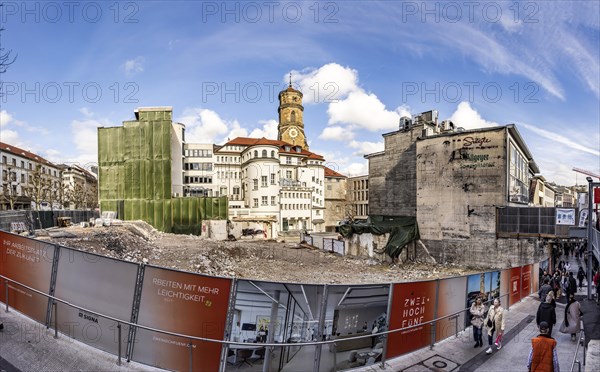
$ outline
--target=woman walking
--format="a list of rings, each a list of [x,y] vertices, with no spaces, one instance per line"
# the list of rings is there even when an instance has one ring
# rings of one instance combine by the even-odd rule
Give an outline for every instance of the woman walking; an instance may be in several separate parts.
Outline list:
[[[580,304],[575,300],[574,295],[570,295],[568,304],[565,309],[564,321],[561,326],[559,330],[562,333],[571,333],[571,341],[576,341],[576,335],[580,330],[580,319],[581,313],[580,308]]]
[[[500,350],[502,346],[501,344],[501,340],[504,333],[505,325],[505,314],[504,310],[500,305],[500,301],[497,297],[493,302],[493,306],[489,308],[488,314],[486,320],[486,324],[488,328],[488,342],[489,348],[485,351],[488,355],[492,353],[492,344],[495,344],[497,346],[497,350]],[[493,337],[495,332],[497,332],[497,337],[495,343]]]
[[[485,311],[485,307],[482,303],[481,297],[477,297],[475,302],[471,305],[470,312],[472,316],[471,323],[473,327],[473,332],[475,343],[474,348],[482,347],[483,343],[482,342],[482,331],[484,320],[483,321]]]

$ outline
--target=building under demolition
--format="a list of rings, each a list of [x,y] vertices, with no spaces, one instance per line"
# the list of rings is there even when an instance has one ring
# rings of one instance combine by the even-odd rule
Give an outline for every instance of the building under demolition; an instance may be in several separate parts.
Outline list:
[[[98,128],[99,192],[100,207],[102,211],[116,211],[119,218],[126,220],[144,220],[160,231],[167,232],[200,234],[201,221],[216,219],[227,220],[227,197],[217,198],[182,197],[183,187],[183,158],[184,124],[172,123],[172,107],[153,107],[151,108],[140,108],[135,111],[136,120],[124,121],[122,127]]]
[[[492,127],[465,131],[449,121],[438,122],[436,110],[417,115],[414,119],[401,118],[399,130],[384,135],[385,151],[365,156],[369,161],[369,209],[371,215],[415,217],[421,241],[433,257],[441,261],[454,261],[476,265],[499,266],[528,262],[544,253],[536,239],[497,239],[497,209],[505,207],[527,207],[529,199],[529,179],[540,171],[515,125]]]

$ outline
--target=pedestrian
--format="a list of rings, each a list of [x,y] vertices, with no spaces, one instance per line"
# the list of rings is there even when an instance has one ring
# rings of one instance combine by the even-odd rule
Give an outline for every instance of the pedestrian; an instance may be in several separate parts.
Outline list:
[[[502,335],[504,334],[505,324],[505,314],[504,310],[501,306],[499,298],[495,298],[493,304],[490,308],[486,319],[486,323],[488,330],[488,342],[489,348],[485,351],[488,355],[492,353],[492,345],[494,344],[497,348],[497,350],[500,350],[502,346],[501,343]],[[495,332],[497,333],[497,337],[495,343],[493,337]]]
[[[579,289],[582,290],[583,288],[583,280],[586,276],[586,275],[582,267],[580,266],[577,274],[577,278],[579,283]]]
[[[527,367],[529,372],[560,372],[556,347],[557,343],[555,339],[550,336],[548,323],[542,321],[539,325],[540,334],[531,340],[532,345],[528,359]]]
[[[556,314],[555,307],[552,306],[551,301],[554,299],[548,295],[544,302],[539,305],[536,316],[536,323],[539,327],[542,322],[546,322],[549,327],[549,335],[552,335],[552,331],[553,327],[556,323]]]
[[[483,346],[482,337],[482,330],[484,322],[485,306],[483,305],[481,297],[477,297],[475,302],[471,305],[470,312],[472,316],[471,321],[473,328],[473,334],[475,342],[476,342],[474,346],[475,348]]]
[[[571,268],[571,266],[570,262],[566,262],[564,266],[565,271],[570,272]]]
[[[564,320],[560,327],[559,331],[566,334],[569,333],[571,334],[571,340],[576,342],[576,335],[580,330],[580,322],[581,310],[579,302],[575,301],[574,294],[569,297],[568,303],[565,310]]]
[[[546,298],[546,302],[550,303],[553,307],[554,308],[556,308],[556,302],[552,291],[550,292],[549,292]]]
[[[552,280],[551,285],[552,286],[555,299],[558,299],[559,297],[560,285],[560,275],[558,271],[554,273],[554,276]]]
[[[552,288],[549,283],[549,281],[548,279],[544,279],[543,284],[540,288],[538,292],[539,298],[542,303],[545,302],[547,296],[549,292],[552,292]]]
[[[571,294],[574,295],[575,295],[577,291],[577,283],[574,277],[572,272],[569,272],[568,278],[567,281],[568,282],[567,287],[567,297],[568,299]]]

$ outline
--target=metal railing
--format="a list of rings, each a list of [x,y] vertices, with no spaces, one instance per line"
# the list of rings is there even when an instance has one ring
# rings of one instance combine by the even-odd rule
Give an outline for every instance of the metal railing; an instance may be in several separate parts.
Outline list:
[[[585,336],[584,331],[582,328],[580,331],[576,349],[574,355],[572,363],[570,368],[570,372],[573,372],[576,364],[577,364],[578,368],[578,372],[581,372],[581,365],[582,365],[581,361],[577,359],[578,354],[580,345],[583,343],[584,347],[583,348],[583,365],[585,365],[586,361],[586,352],[587,347],[585,343]]]
[[[44,296],[53,301],[52,305],[54,312],[54,338],[58,338],[58,325],[57,302],[82,311],[116,322],[118,331],[118,340],[117,364],[121,365],[122,354],[121,335],[122,325],[127,325],[131,327],[138,328],[167,335],[188,339],[189,357],[189,370],[193,372],[193,350],[194,346],[193,341],[218,343],[228,347],[232,345],[239,345],[274,348],[310,346],[318,346],[332,344],[336,348],[339,343],[366,338],[379,337],[383,336],[383,341],[387,338],[389,334],[407,331],[412,329],[429,325],[431,328],[431,337],[430,348],[432,349],[435,344],[436,339],[435,328],[435,324],[447,318],[455,318],[455,337],[458,337],[458,321],[460,314],[470,310],[470,308],[465,308],[447,315],[425,322],[406,327],[396,329],[344,338],[343,340],[329,340],[293,343],[253,343],[215,339],[178,333],[151,327],[134,323],[97,312],[48,294],[9,278],[0,274],[0,278],[4,279],[5,288],[6,312],[9,312],[9,282],[31,291],[37,294]],[[380,363],[382,368],[384,368],[385,362],[385,354],[387,347],[387,343],[383,343],[383,357]],[[489,303],[494,300],[484,301],[484,305]],[[506,294],[498,298],[508,297],[510,295]],[[466,330],[467,326],[459,332]],[[228,362],[225,360],[224,365]]]

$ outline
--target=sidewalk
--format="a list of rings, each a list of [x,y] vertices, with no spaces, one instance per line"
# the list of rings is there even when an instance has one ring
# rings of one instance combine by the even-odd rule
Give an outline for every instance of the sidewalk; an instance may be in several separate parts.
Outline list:
[[[387,361],[385,371],[473,371],[477,370],[488,371],[527,371],[526,367],[531,345],[531,339],[539,334],[538,328],[535,321],[535,316],[540,303],[537,294],[533,294],[516,304],[512,305],[507,313],[507,321],[502,350],[497,350],[493,346],[494,352],[490,355],[484,354],[487,347],[487,331],[484,326],[484,347],[474,348],[474,342],[471,328],[459,333],[458,337],[451,337],[435,345],[432,350],[428,347],[406,355]],[[558,357],[561,371],[569,371],[577,348],[577,343],[572,341],[569,334],[562,334],[558,330],[564,318],[565,303],[557,302],[556,312],[557,323],[554,327],[552,335],[558,342]],[[576,293],[576,297],[580,302],[587,296],[587,281],[584,280],[582,289]],[[579,267],[579,261],[574,257],[570,255],[571,270],[575,276]],[[373,372],[381,370],[379,364],[355,370]],[[578,359],[583,361],[583,348],[579,348]]]
[[[484,346],[480,348],[473,348],[474,342],[471,328],[459,333],[458,337],[451,337],[435,345],[432,350],[428,347],[386,362],[386,367],[383,371],[473,371],[477,370],[488,371],[527,371],[526,365],[531,345],[530,339],[539,334],[535,321],[535,316],[540,303],[536,295],[531,295],[520,302],[510,307],[507,316],[506,326],[502,349],[498,351],[493,348],[494,352],[490,355],[485,354],[487,343],[486,329],[484,327]],[[552,336],[558,341],[558,355],[561,371],[569,371],[577,344],[570,339],[570,335],[559,333],[558,328],[564,316],[564,305],[558,304],[556,309],[557,317],[557,324],[554,328]],[[382,371],[378,364],[355,370],[368,372]]]
[[[58,339],[54,339],[54,330],[41,325],[12,309],[6,314],[4,304],[0,308],[0,319],[4,324],[4,331],[0,332],[0,371],[79,371],[163,371],[158,369],[133,362],[127,363],[123,357],[121,366],[117,366],[117,356],[107,353],[84,344],[59,333]]]

